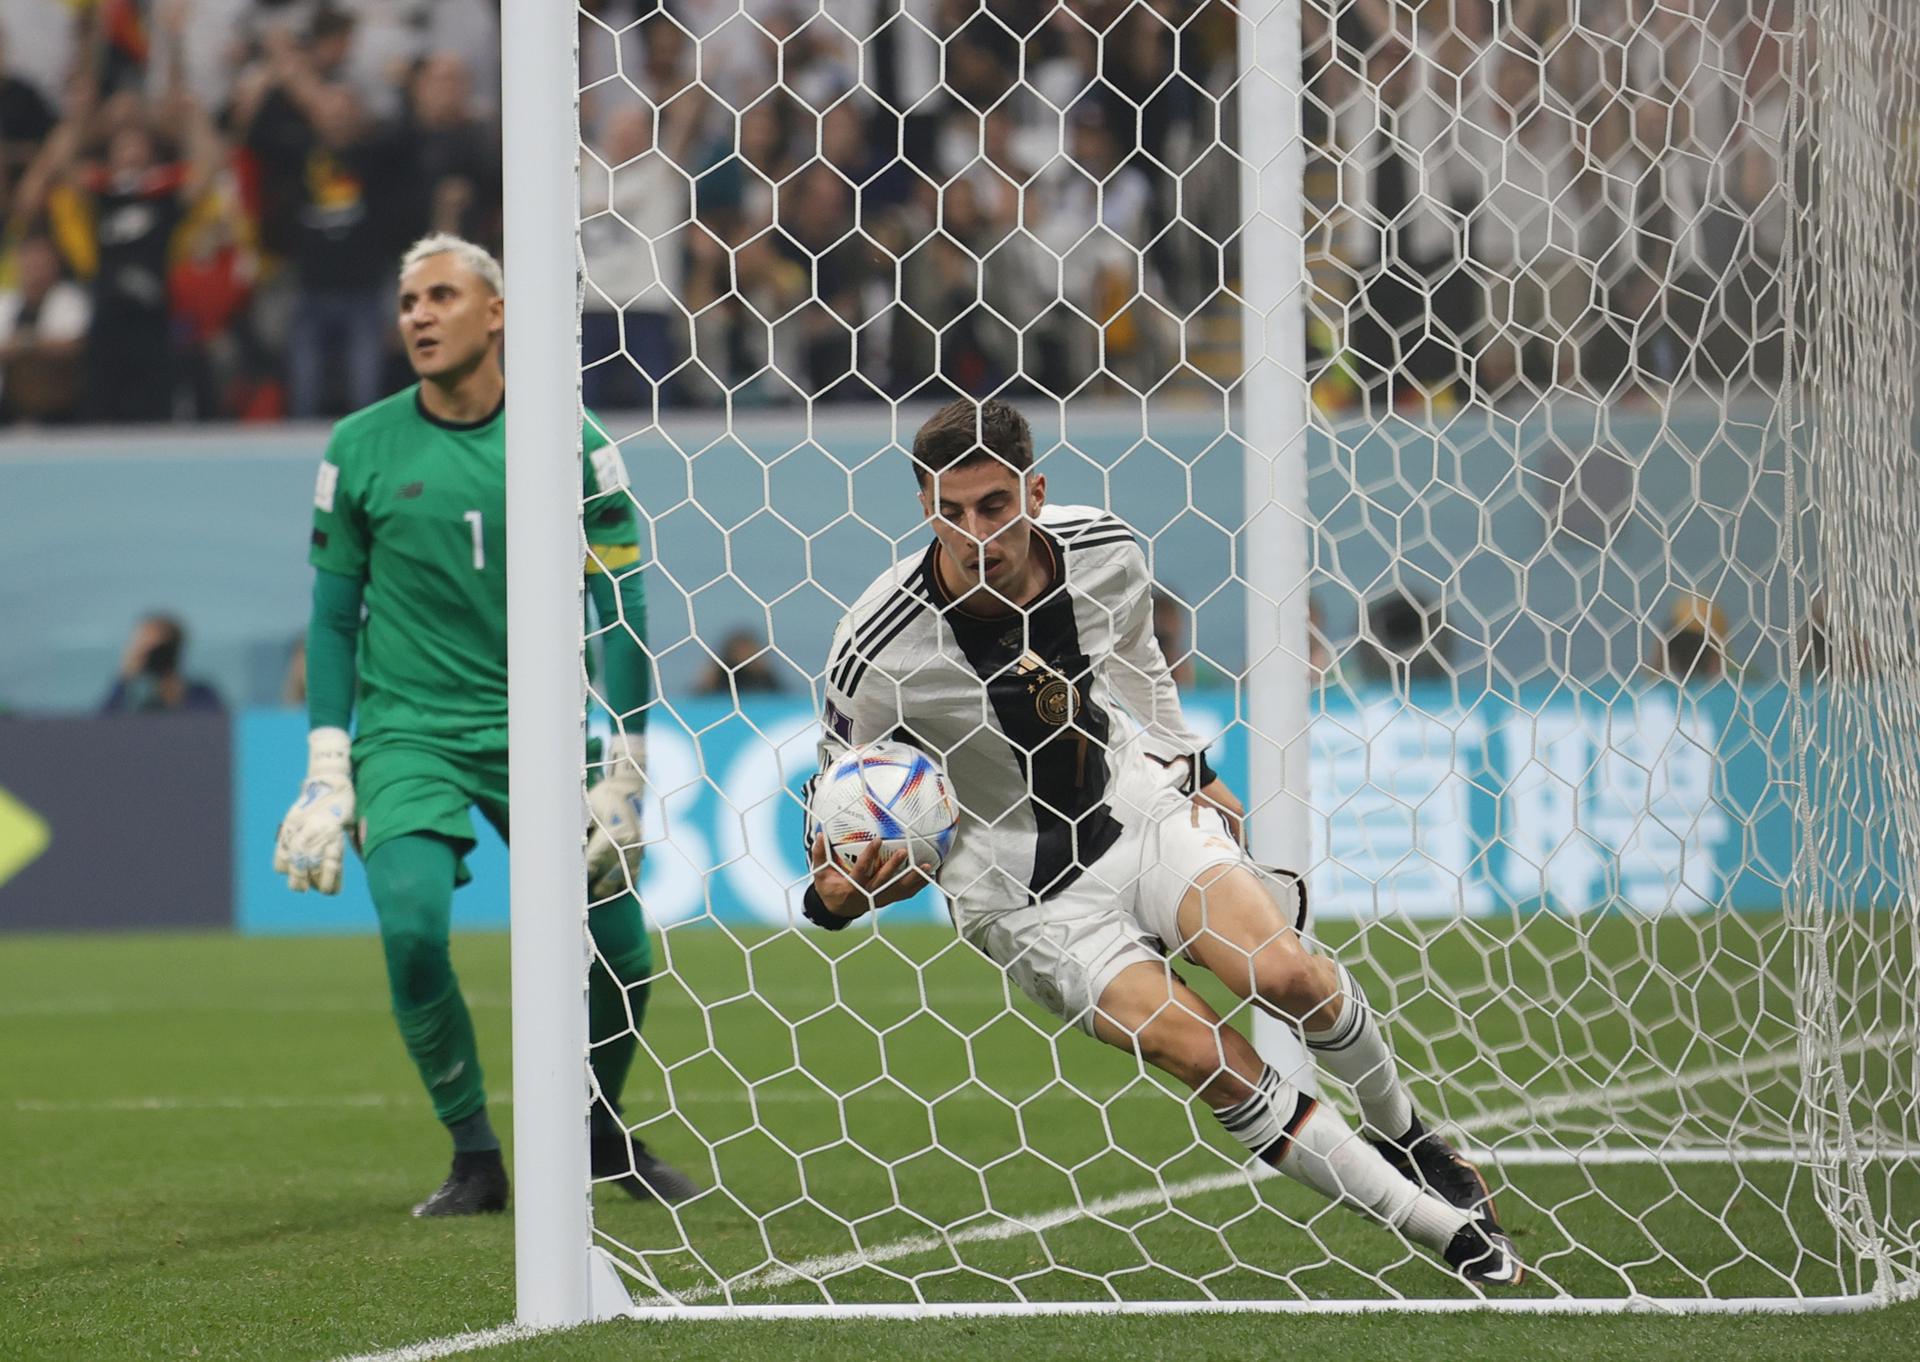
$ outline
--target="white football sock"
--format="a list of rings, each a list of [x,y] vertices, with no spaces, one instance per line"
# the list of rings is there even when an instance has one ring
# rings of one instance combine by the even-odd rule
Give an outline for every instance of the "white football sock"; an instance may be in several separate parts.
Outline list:
[[[1319,1066],[1354,1090],[1365,1124],[1376,1137],[1395,1140],[1403,1138],[1414,1123],[1410,1094],[1398,1074],[1397,1064],[1361,989],[1344,966],[1336,965],[1341,1003],[1338,1017],[1326,1030],[1302,1029],[1302,1037]]]
[[[1471,1217],[1405,1179],[1333,1109],[1302,1094],[1268,1066],[1250,1096],[1233,1107],[1214,1112],[1221,1124],[1258,1158],[1325,1197],[1402,1231],[1408,1238],[1433,1250],[1443,1250]]]

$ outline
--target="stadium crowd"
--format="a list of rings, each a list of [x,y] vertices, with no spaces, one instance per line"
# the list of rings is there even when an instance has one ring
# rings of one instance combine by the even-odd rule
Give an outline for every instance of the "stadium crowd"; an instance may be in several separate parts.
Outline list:
[[[910,396],[932,381],[978,394],[1019,378],[1050,393],[1234,377],[1239,165],[1231,155],[1236,17],[1218,0],[1071,0],[1051,8],[1003,0],[588,0],[581,17],[586,396],[593,405],[742,404]],[[362,405],[406,380],[392,336],[392,264],[407,240],[443,228],[499,248],[498,0],[11,0],[0,18],[0,422],[325,417]],[[1307,0],[1304,29],[1311,338],[1322,402],[1504,400],[1563,385],[1614,398],[1679,382],[1765,378],[1776,263],[1787,226],[1782,34],[1795,23],[1787,0]]]

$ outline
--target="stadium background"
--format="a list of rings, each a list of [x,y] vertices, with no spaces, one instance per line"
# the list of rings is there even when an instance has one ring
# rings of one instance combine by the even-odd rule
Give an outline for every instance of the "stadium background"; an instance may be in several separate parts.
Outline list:
[[[1649,679],[1641,666],[1651,637],[1631,605],[1635,584],[1685,578],[1759,579],[1779,549],[1759,429],[1709,420],[1613,419],[1609,437],[1636,470],[1641,500],[1675,507],[1674,524],[1626,524],[1601,561],[1555,507],[1528,498],[1512,473],[1516,443],[1537,463],[1565,456],[1571,415],[1552,424],[1396,429],[1316,444],[1320,551],[1355,580],[1393,581],[1397,563],[1458,564],[1457,582],[1502,638],[1476,658],[1456,648],[1453,681],[1422,681],[1414,713],[1401,715],[1393,684],[1369,678],[1353,594],[1327,591],[1348,613],[1322,612],[1331,660],[1320,690],[1315,768],[1325,782],[1318,836],[1322,903],[1338,914],[1488,912],[1512,902],[1493,828],[1532,829],[1545,853],[1578,821],[1604,829],[1598,852],[1564,857],[1554,878],[1566,907],[1603,897],[1601,859],[1626,858],[1624,899],[1646,912],[1716,901],[1723,880],[1744,877],[1740,906],[1777,908],[1780,873],[1748,874],[1740,860],[1770,803],[1764,755],[1785,738],[1762,691]],[[148,733],[156,780],[181,783],[178,808],[196,813],[190,836],[171,829],[150,864],[178,872],[137,904],[101,900],[77,823],[0,888],[0,922],[12,927],[234,923],[249,931],[369,930],[373,921],[358,880],[340,901],[299,900],[267,870],[274,826],[301,769],[301,715],[283,696],[309,584],[301,548],[322,429],[299,426],[274,433],[13,434],[0,449],[0,498],[17,512],[0,548],[0,612],[15,643],[0,659],[0,692],[12,698],[14,734],[62,715],[58,731],[109,750],[131,726]],[[663,922],[702,916],[766,923],[785,918],[777,867],[794,872],[795,789],[812,759],[807,676],[820,665],[838,607],[914,525],[898,453],[863,466],[851,495],[872,528],[832,528],[848,506],[844,480],[822,480],[830,459],[855,467],[889,444],[887,424],[855,411],[816,428],[817,445],[796,445],[778,417],[669,424],[672,440],[635,438],[624,451],[654,539],[649,591],[666,711],[654,722],[656,776],[669,794],[654,827],[672,841],[652,860],[650,895]],[[1057,499],[1104,499],[1151,534],[1158,577],[1183,599],[1208,602],[1184,621],[1195,663],[1188,699],[1210,729],[1231,725],[1245,613],[1223,529],[1239,520],[1240,471],[1199,412],[1165,419],[1148,442],[1129,435],[1124,413],[1093,407],[1045,462]],[[1463,725],[1487,693],[1544,698],[1556,673],[1544,639],[1503,625],[1524,608],[1538,618],[1572,618],[1597,572],[1627,587],[1564,645],[1592,683],[1612,674],[1625,724],[1594,694],[1548,706],[1582,736],[1561,762],[1578,792],[1570,803],[1539,787],[1505,789],[1507,818],[1472,798],[1477,771],[1508,772],[1498,715]],[[75,719],[98,707],[130,621],[161,603],[193,625],[188,667],[230,699],[229,761],[207,764],[206,718],[190,733],[173,717]],[[1457,491],[1425,499],[1427,537],[1396,556],[1391,504],[1338,497],[1353,469],[1457,468]],[[73,737],[0,745],[0,784],[33,809],[71,780]],[[1504,559],[1482,549],[1474,481],[1516,487],[1503,499],[1501,548],[1517,558],[1559,535],[1573,559],[1565,573],[1534,572],[1519,594]],[[765,689],[715,695],[710,652],[735,631],[768,636],[780,646],[760,663]],[[488,874],[458,897],[464,925],[505,925],[504,877]],[[1690,483],[1702,454],[1713,456],[1726,516],[1689,513]],[[1644,752],[1611,777],[1590,757],[1639,731]],[[117,554],[74,559],[51,590],[44,570],[77,541],[119,545]],[[723,718],[735,712],[783,738],[779,757]],[[756,514],[762,466],[769,466],[781,522]],[[815,580],[795,592],[806,536],[815,537]],[[1674,744],[1683,692],[1688,722],[1707,727]],[[1220,758],[1230,772],[1244,759],[1230,734]],[[744,813],[756,829],[744,844],[733,830]]]
[[[431,227],[498,244],[497,12],[489,0],[104,0],[93,6],[26,0],[4,22],[4,325],[59,314],[77,334],[7,368],[0,390],[0,705],[18,739],[1,745],[0,927],[233,921],[246,929],[369,928],[362,902],[295,907],[260,870],[296,749],[297,640],[304,620],[306,483],[331,416],[402,383],[387,284],[398,247]],[[893,314],[876,291],[891,263],[834,228],[852,212],[842,173],[866,178],[862,221],[892,250],[925,230],[927,172],[963,161],[971,109],[998,105],[984,125],[994,175],[961,175],[942,204],[946,232],[984,253],[1008,220],[1007,177],[1045,154],[1039,95],[1069,108],[1074,155],[1114,169],[1104,221],[1148,252],[1158,297],[1195,308],[1187,359],[1145,412],[1107,385],[1039,423],[1054,498],[1106,502],[1152,537],[1157,578],[1176,598],[1162,635],[1207,723],[1231,721],[1246,624],[1230,529],[1242,521],[1240,459],[1206,379],[1231,376],[1238,345],[1200,237],[1229,235],[1232,167],[1207,151],[1204,99],[1232,74],[1232,17],[1221,5],[1175,6],[1185,38],[1118,5],[1082,7],[1116,28],[1099,51],[1056,15],[1026,52],[1032,94],[1014,88],[1008,28],[971,6],[915,1],[882,34],[877,93],[916,109],[900,126],[906,158],[886,169],[891,126],[840,94],[858,77],[844,32],[781,3],[743,24],[729,5],[602,0],[582,23],[586,207],[619,213],[589,223],[585,387],[619,436],[653,536],[649,589],[664,701],[685,726],[731,712],[796,725],[838,608],[913,529],[895,443],[934,381],[986,392],[1011,373],[1010,320],[1029,327],[1028,382],[1062,392],[1086,378],[1087,346],[1070,313],[1020,314],[1035,262],[1004,240],[983,277],[991,312],[968,312],[946,236],[908,254]],[[1665,762],[1634,811],[1591,764],[1568,757],[1574,793],[1529,818],[1548,840],[1610,801],[1620,834],[1555,877],[1568,903],[1639,873],[1636,907],[1685,906],[1740,869],[1739,814],[1764,806],[1760,769],[1722,756],[1778,740],[1726,694],[1648,700],[1669,618],[1704,608],[1713,647],[1746,684],[1782,670],[1783,599],[1760,588],[1779,552],[1779,449],[1767,444],[1769,351],[1723,366],[1732,312],[1684,326],[1704,270],[1765,329],[1767,290],[1742,276],[1779,247],[1778,146],[1747,132],[1721,146],[1725,194],[1682,239],[1638,338],[1590,337],[1583,395],[1534,405],[1543,376],[1524,365],[1498,390],[1470,366],[1437,383],[1418,348],[1405,361],[1421,397],[1351,381],[1360,339],[1310,327],[1322,419],[1309,450],[1321,731],[1424,755],[1393,786],[1346,762],[1318,839],[1344,912],[1488,910],[1510,896],[1497,870],[1445,826],[1498,816],[1442,791],[1500,763],[1497,738],[1446,740],[1485,693],[1546,695],[1566,676],[1607,684]],[[137,724],[192,833],[156,839],[152,860],[181,876],[137,905],[100,902],[76,829],[44,826],[71,771],[27,768],[45,717],[106,750]],[[1357,140],[1355,76],[1406,54],[1368,29],[1377,5],[1308,8],[1308,208],[1317,289],[1382,252],[1338,205],[1385,190],[1339,170]],[[1703,130],[1742,116],[1763,133],[1783,96],[1777,18],[1766,5],[1711,5],[1696,32],[1621,2],[1615,19],[1711,62],[1657,92]],[[231,717],[219,742],[140,719],[76,720],[102,707],[128,629],[153,610],[187,625],[186,671],[219,692]],[[681,770],[676,838],[699,853],[655,889],[664,916],[779,917],[771,885],[697,891],[733,811],[693,789],[736,755],[720,729],[698,750],[660,742]],[[1538,34],[1557,20],[1550,4],[1426,6],[1431,60],[1457,63],[1503,21]],[[1168,364],[1153,316],[1140,308],[1112,315],[1104,332],[1113,379],[1145,378]],[[1435,621],[1432,665],[1395,671],[1374,612],[1400,603]],[[1412,673],[1439,725],[1431,735],[1374,732],[1356,718],[1390,702]],[[1026,207],[1039,242],[1072,240],[1079,190],[1041,177]],[[1510,62],[1468,63],[1467,117],[1498,120],[1487,98]],[[1122,158],[1104,126],[1129,98],[1142,105],[1139,154]],[[798,197],[784,238],[752,235],[780,180]],[[505,904],[493,886],[462,895],[463,921],[498,925]],[[748,314],[801,298],[817,265],[820,303],[763,329]],[[1357,860],[1414,850],[1412,870],[1374,885]],[[1672,846],[1653,852],[1631,828],[1660,800]],[[818,306],[882,337],[855,356]],[[1595,78],[1567,54],[1540,72],[1564,90]],[[1443,287],[1433,306],[1468,335],[1474,308]],[[738,245],[738,294],[717,277],[716,242]],[[1571,730],[1607,732],[1606,701],[1588,697]],[[827,12],[865,32],[882,12],[857,3]],[[1455,263],[1498,273],[1478,234]],[[1738,217],[1753,228],[1733,269],[1725,229]],[[946,37],[948,88],[937,85],[930,31]],[[1713,731],[1666,744],[1683,710]],[[675,319],[674,298],[705,309],[697,336]],[[779,805],[771,767],[749,805]],[[1776,905],[1758,878],[1733,902]],[[722,101],[748,107],[737,147]],[[767,83],[774,40],[783,41],[783,85]],[[939,370],[921,317],[944,326]],[[814,415],[805,440],[789,414],[804,400]],[[1752,744],[1723,738],[1731,722],[1756,726]],[[658,424],[626,410],[658,394]],[[1457,904],[1439,886],[1465,874]]]

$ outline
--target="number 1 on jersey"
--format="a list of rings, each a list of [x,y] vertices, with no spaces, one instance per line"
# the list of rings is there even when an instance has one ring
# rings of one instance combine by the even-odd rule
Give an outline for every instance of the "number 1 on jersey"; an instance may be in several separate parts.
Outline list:
[[[469,523],[472,533],[473,567],[476,571],[484,570],[485,562],[483,527],[483,513],[479,510],[469,510],[463,514],[463,519]]]

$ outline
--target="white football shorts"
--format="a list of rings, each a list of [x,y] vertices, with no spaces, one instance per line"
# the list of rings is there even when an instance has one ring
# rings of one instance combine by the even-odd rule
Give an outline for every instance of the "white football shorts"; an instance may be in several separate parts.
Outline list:
[[[1305,888],[1298,875],[1258,865],[1233,839],[1220,811],[1198,806],[1162,770],[1139,758],[1117,785],[1113,808],[1124,829],[1121,839],[1058,895],[1017,908],[970,914],[956,901],[954,919],[962,937],[1001,967],[1023,992],[1050,1012],[1092,1034],[1095,1007],[1107,987],[1125,968],[1144,962],[1164,966],[1182,944],[1177,921],[1180,903],[1199,875],[1220,864],[1242,864],[1259,876],[1298,932],[1306,930]]]

